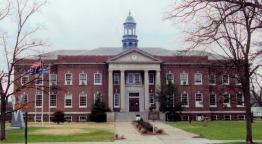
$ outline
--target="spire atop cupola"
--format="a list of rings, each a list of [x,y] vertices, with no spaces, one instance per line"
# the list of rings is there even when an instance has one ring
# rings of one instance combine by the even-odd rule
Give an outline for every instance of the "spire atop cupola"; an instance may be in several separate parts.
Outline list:
[[[124,33],[122,41],[123,47],[124,48],[137,48],[138,40],[137,41],[136,28],[136,23],[134,19],[131,14],[131,12],[129,9],[129,14],[126,19],[123,25],[124,25]]]

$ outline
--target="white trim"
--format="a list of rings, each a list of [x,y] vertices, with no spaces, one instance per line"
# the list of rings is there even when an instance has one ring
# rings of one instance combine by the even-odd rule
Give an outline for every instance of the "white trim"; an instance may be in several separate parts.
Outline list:
[[[211,113],[211,117],[210,115],[211,120],[218,120],[218,115],[212,115]],[[214,118],[216,119],[212,119],[212,116],[216,117]]]
[[[87,73],[81,72],[80,74],[79,72],[79,85],[87,85]],[[81,80],[80,78],[82,77],[80,75],[83,75],[81,74],[85,75],[85,80]]]
[[[57,95],[55,94],[50,94],[49,97],[49,108],[56,108],[57,106]],[[51,95],[55,95],[56,99],[56,103],[55,106],[51,106]]]
[[[68,72],[64,74],[64,85],[73,85],[73,74],[70,72]],[[71,74],[71,80],[69,81],[66,80],[66,76],[67,74]],[[69,83],[70,84],[67,83],[68,81]]]
[[[173,73],[169,71],[170,72],[166,73],[166,79],[165,77],[166,83],[167,85],[169,81],[168,80],[168,75],[171,75],[171,83],[175,84],[174,83],[174,74]]]
[[[194,85],[203,85],[203,74],[198,71],[194,74]],[[201,77],[201,82],[196,82],[196,75],[198,75],[198,73]]]
[[[148,81],[149,85],[154,85],[155,83],[155,73],[151,72],[149,72],[148,75]],[[150,75],[153,76],[153,83],[150,83]]]
[[[87,120],[87,116],[82,116],[84,115],[81,116],[81,114],[78,118],[78,121],[81,122],[86,122]],[[85,118],[85,120],[80,120],[81,117],[86,117]]]
[[[228,74],[223,74],[222,77],[222,84],[225,85],[229,85],[230,83],[230,79]],[[224,83],[224,76],[227,75],[227,83]]]
[[[216,75],[212,73],[210,75],[209,73],[208,80],[209,85],[216,85]],[[210,83],[210,76],[213,75],[214,77],[214,83]]]
[[[102,73],[97,72],[93,74],[93,79],[94,77],[93,81],[94,85],[102,85]],[[96,73],[97,74],[100,75],[100,82],[98,83],[96,83],[95,78]]]
[[[202,93],[198,91],[199,92],[195,93],[195,106],[196,108],[200,108],[204,106],[203,101],[203,93]],[[197,97],[197,94],[200,94],[201,96],[201,101],[196,101]],[[198,104],[197,103],[197,102],[202,102]],[[201,105],[201,103],[202,103],[202,104]]]
[[[64,99],[64,108],[72,108],[73,102],[73,97],[72,93],[67,92],[66,94],[65,92]],[[71,97],[71,106],[66,106],[66,97],[67,95]]]
[[[180,96],[181,100],[181,103],[182,107],[189,107],[189,98],[188,93],[184,91],[185,92],[181,93],[181,98]],[[182,102],[182,98],[183,94],[186,94],[187,96],[187,105],[183,105]]]
[[[57,85],[57,74],[50,74],[49,77],[49,85]],[[55,76],[56,81],[54,82],[51,81],[51,77],[54,76]]]
[[[209,94],[209,107],[217,107],[217,98],[216,94],[212,92],[212,93]],[[210,102],[211,98],[211,95],[214,95],[215,97],[215,105],[211,105],[211,100]]]
[[[120,95],[119,93],[115,93],[114,92],[113,99],[114,108],[120,108],[120,106],[121,104],[120,103],[121,102],[120,98],[121,100]],[[119,105],[117,105],[119,106],[115,105],[115,98],[117,94],[119,98],[118,100],[119,102],[118,101]]]
[[[87,94],[83,91],[79,93],[79,104],[79,108],[87,108]],[[81,105],[81,97],[85,97],[86,99],[86,105],[85,106],[81,106],[80,103]]]
[[[223,107],[227,106],[225,107],[231,107],[231,98],[230,100],[231,97],[229,93],[227,92],[226,92],[222,95],[223,97]],[[224,103],[224,95],[228,95],[229,99],[229,103]]]
[[[20,79],[20,83],[22,86],[29,82],[29,75],[22,75],[24,76],[21,75]],[[26,83],[23,83],[23,78],[27,78]]]
[[[229,114],[223,116],[223,120],[227,120],[228,120],[228,119],[226,119],[226,116],[229,116],[229,121],[230,120],[232,120],[232,116]]]
[[[239,75],[235,74],[235,85],[239,86],[242,85],[240,81],[240,84],[238,81]]]
[[[72,122],[72,116],[65,115],[64,118],[66,122],[71,122]],[[70,118],[70,120],[68,121],[67,120],[66,118]]]
[[[113,75],[113,85],[120,85],[120,73],[118,72],[114,72]],[[115,83],[115,79],[116,75],[118,77],[118,81],[117,82],[119,83]]]
[[[183,72],[181,73],[180,74],[180,85],[189,85],[188,78],[188,73],[184,72]],[[186,75],[186,81],[182,81],[182,75]],[[184,84],[184,82],[185,82],[185,83]]]
[[[40,93],[42,94],[37,94],[37,93],[36,91],[35,98],[35,108],[42,108],[43,106],[43,92]],[[37,100],[37,97],[38,95],[41,96],[41,106],[37,106],[36,104]]]

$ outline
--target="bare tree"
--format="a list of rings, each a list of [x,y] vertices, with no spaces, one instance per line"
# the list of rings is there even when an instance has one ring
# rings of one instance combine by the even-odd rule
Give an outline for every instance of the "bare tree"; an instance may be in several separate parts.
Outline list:
[[[262,0],[184,0],[182,1],[175,2],[166,18],[171,19],[177,22],[195,22],[194,24],[190,23],[193,28],[188,33],[186,41],[193,45],[189,48],[206,47],[218,53],[221,52],[230,59],[236,71],[240,78],[241,84],[241,89],[244,95],[245,99],[246,123],[246,143],[253,143],[252,135],[251,116],[251,110],[250,79],[253,75],[261,66],[261,59],[262,51],[261,47],[257,47],[253,46],[254,40],[259,35],[259,31],[262,27]]]
[[[262,76],[256,73],[252,78],[251,81],[251,89],[252,105],[253,105],[262,107],[262,87],[261,80]]]
[[[26,70],[21,76],[14,76],[14,70],[16,65],[25,58],[25,54],[32,53],[33,49],[43,46],[44,42],[37,40],[32,38],[33,34],[39,29],[39,27],[33,28],[28,24],[29,19],[45,4],[45,1],[41,1],[17,0],[7,0],[7,6],[2,10],[0,10],[0,20],[4,19],[9,18],[15,19],[16,25],[15,30],[15,34],[11,34],[7,32],[3,32],[1,35],[1,43],[0,47],[4,54],[4,59],[5,59],[4,63],[5,65],[3,69],[0,69],[0,93],[1,99],[0,132],[0,140],[4,140],[6,138],[5,131],[5,125],[6,119],[8,98],[16,94],[23,89],[31,88],[33,83],[35,79],[29,81],[22,85],[17,85],[16,82],[17,81],[26,74]],[[16,109],[19,109],[23,107],[23,105],[19,105]],[[9,34],[11,38],[8,39]]]

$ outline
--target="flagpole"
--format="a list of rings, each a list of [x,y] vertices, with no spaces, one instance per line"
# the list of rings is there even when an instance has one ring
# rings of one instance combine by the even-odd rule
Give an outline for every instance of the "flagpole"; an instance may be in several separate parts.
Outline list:
[[[44,78],[43,73],[41,73],[42,81],[42,89],[41,87],[42,93],[42,115],[41,113],[42,121],[42,127],[43,125],[44,116],[43,118],[44,114],[43,116],[44,106],[44,104],[43,106],[44,102],[44,92],[43,94],[44,87],[43,89],[44,83]]]
[[[50,110],[51,112],[50,107],[50,96],[51,92],[50,91],[51,83],[50,78],[51,68],[51,64],[49,64],[49,73],[48,78],[49,76],[49,82],[48,80],[49,84],[49,100],[48,104],[49,112],[49,126],[50,124]]]

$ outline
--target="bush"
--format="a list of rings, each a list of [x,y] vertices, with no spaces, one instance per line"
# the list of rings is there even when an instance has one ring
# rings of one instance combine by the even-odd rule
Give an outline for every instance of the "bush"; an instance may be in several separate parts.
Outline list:
[[[139,124],[145,129],[151,132],[153,132],[153,126],[148,122],[146,122],[142,119],[141,119],[136,122]]]
[[[65,117],[65,115],[63,111],[61,110],[57,110],[53,113],[53,117],[52,121],[59,124],[60,123],[64,123],[65,121],[64,115]]]
[[[90,117],[91,121],[98,122],[106,122],[106,112],[109,111],[109,110],[102,101],[101,98],[100,94],[99,93],[96,97],[97,97],[95,101],[95,103],[92,108]]]

